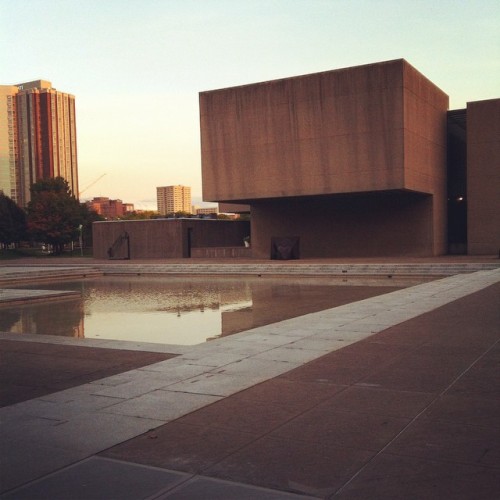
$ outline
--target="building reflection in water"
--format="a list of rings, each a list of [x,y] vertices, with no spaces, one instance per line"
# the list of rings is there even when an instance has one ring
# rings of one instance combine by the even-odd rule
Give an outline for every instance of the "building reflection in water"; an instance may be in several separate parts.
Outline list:
[[[74,282],[54,283],[28,287],[37,288],[80,291],[82,297],[75,299],[14,307],[0,312],[0,332],[25,333],[122,340],[184,345],[191,345],[259,326],[362,299],[397,289],[393,287],[340,286],[324,281],[302,279],[240,278],[144,277],[107,277]]]
[[[81,298],[76,297],[71,299],[65,298],[57,301],[53,300],[47,303],[39,302],[29,305],[21,305],[16,307],[12,307],[8,310],[0,309],[0,331],[15,333],[46,334],[61,336],[80,338],[84,338],[84,325],[83,302]]]

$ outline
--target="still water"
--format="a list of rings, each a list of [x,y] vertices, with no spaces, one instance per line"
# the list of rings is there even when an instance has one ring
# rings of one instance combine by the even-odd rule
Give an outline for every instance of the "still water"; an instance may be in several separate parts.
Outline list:
[[[81,297],[53,302],[22,305],[0,310],[0,332],[23,333],[185,345],[191,345],[252,328],[382,294],[401,288],[401,286],[386,286],[387,281],[366,287],[362,282],[340,283],[330,279],[241,277],[235,278],[155,277],[123,277],[119,276],[39,285],[24,286],[19,288],[80,291]]]

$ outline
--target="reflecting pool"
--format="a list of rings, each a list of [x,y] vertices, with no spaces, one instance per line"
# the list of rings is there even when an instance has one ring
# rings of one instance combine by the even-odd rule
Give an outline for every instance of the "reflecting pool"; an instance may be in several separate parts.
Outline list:
[[[214,277],[207,278],[185,277],[131,277],[117,276],[66,282],[25,286],[19,288],[79,291],[82,296],[57,302],[26,304],[0,310],[0,332],[22,333],[136,341],[183,345],[191,345],[259,326],[387,293],[408,285],[399,284],[395,286],[387,280],[370,282],[327,279],[247,277],[228,278]]]

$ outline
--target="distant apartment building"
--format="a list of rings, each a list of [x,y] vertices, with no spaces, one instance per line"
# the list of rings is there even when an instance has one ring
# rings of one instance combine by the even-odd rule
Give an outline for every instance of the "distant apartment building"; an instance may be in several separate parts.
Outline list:
[[[107,219],[114,219],[122,217],[126,214],[130,212],[134,211],[134,205],[129,203],[123,203],[120,199],[114,200],[110,199],[107,197],[95,197],[87,203],[88,208],[96,212],[100,215]]]
[[[16,169],[18,156],[16,107],[15,104],[15,96],[18,91],[18,87],[1,85],[0,88],[0,191],[17,202],[17,193],[18,187],[16,181]]]
[[[216,206],[212,206],[214,207],[196,208],[195,213],[198,215],[207,215],[218,214],[218,207]]]
[[[11,198],[20,206],[25,206],[30,200],[30,189],[32,184],[42,179],[62,177],[67,181],[74,196],[78,198],[78,177],[75,102],[74,96],[54,89],[49,81],[38,80],[14,85],[0,85],[0,191]]]
[[[172,213],[183,211],[184,212],[191,213],[192,209],[191,202],[191,188],[187,186],[175,185],[177,186],[171,186],[157,187],[157,206],[159,215],[166,215]]]
[[[124,203],[122,204],[123,208],[124,214],[130,213],[135,211],[135,209],[134,204],[130,203]]]

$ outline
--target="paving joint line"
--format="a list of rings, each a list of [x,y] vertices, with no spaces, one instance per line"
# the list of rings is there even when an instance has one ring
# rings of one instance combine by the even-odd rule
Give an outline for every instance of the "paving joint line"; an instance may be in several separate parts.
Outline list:
[[[391,445],[411,426],[440,398],[459,380],[474,367],[477,363],[500,343],[500,340],[497,340],[485,351],[480,355],[445,388],[440,392],[415,416],[380,450],[365,464],[344,484],[333,494],[332,494],[330,498],[334,498],[337,494],[341,494],[344,489],[350,484],[379,456]]]

